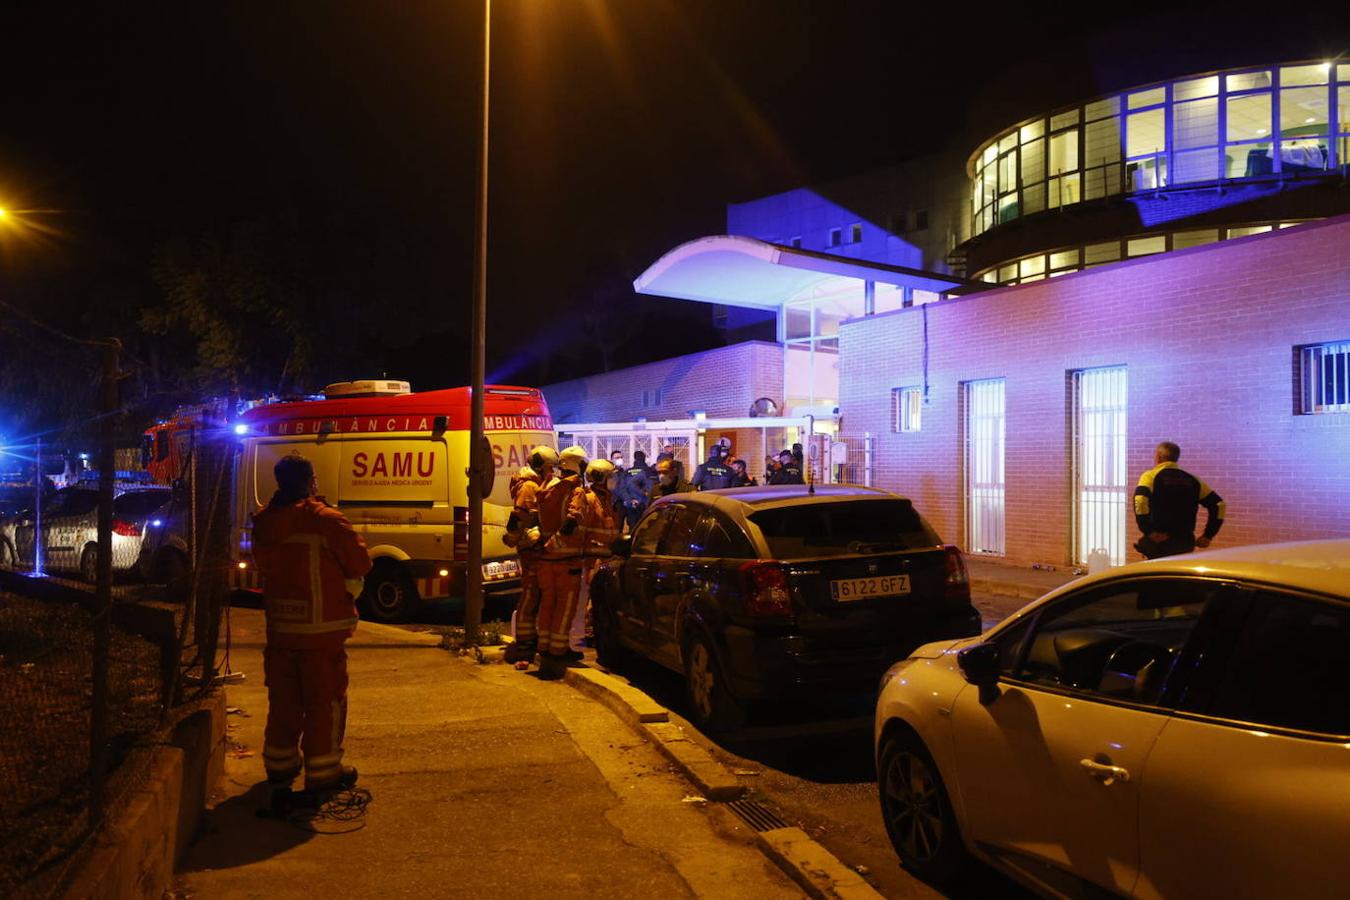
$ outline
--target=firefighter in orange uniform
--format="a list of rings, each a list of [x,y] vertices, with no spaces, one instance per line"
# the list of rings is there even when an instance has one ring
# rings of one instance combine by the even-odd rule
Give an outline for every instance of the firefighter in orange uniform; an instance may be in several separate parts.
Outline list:
[[[590,596],[589,587],[599,560],[612,555],[612,544],[620,533],[620,518],[613,499],[622,471],[606,460],[597,460],[589,465],[586,472],[586,491],[574,493],[568,518],[575,518],[579,524],[583,562],[583,569],[577,608],[570,626],[570,638],[579,641],[584,633],[589,610]],[[581,656],[580,649],[571,647],[569,642],[569,655]]]
[[[582,537],[576,530],[578,522],[568,515],[575,494],[584,492],[582,481],[587,462],[585,450],[573,445],[560,453],[559,476],[541,492],[539,516],[543,551],[539,569],[538,649],[540,654],[540,677],[550,680],[560,678],[567,663],[578,656],[569,652],[568,636],[580,586]]]
[[[514,642],[505,653],[506,662],[528,665],[535,655],[537,647],[536,625],[539,601],[538,565],[542,548],[539,542],[539,500],[543,490],[554,478],[553,473],[559,462],[559,455],[553,448],[541,445],[531,450],[528,466],[523,467],[511,478],[510,491],[514,506],[508,521],[504,543],[517,550],[521,574],[521,593],[514,619]]]
[[[269,782],[276,788],[288,788],[304,767],[305,790],[313,792],[351,787],[357,780],[356,768],[342,764],[348,682],[345,643],[358,624],[354,598],[361,592],[361,580],[372,566],[364,541],[344,516],[314,496],[316,488],[312,463],[296,454],[281,459],[274,468],[278,489],[267,506],[254,515],[252,534],[254,554],[263,582],[266,623],[264,674],[269,697],[263,756]]]

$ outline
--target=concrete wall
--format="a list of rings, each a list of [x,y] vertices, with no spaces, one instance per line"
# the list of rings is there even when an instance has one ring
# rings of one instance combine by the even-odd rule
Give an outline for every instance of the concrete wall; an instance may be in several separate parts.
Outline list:
[[[852,321],[841,328],[841,405],[846,433],[875,435],[875,483],[910,495],[946,539],[964,544],[960,386],[969,379],[1006,378],[1006,555],[1009,562],[1068,562],[1071,554],[1070,373],[1083,368],[1124,364],[1129,370],[1128,453],[1130,484],[1150,466],[1155,443],[1168,438],[1182,445],[1181,465],[1209,482],[1228,501],[1228,521],[1215,546],[1350,535],[1350,414],[1295,415],[1295,346],[1350,338],[1350,216],[1297,228],[1093,269],[1073,275]],[[920,433],[892,433],[891,388],[923,384],[923,317],[927,316],[930,397]]]
[[[649,420],[688,418],[692,409],[704,410],[710,416],[746,416],[754,400],[765,396],[783,404],[783,349],[777,343],[752,341],[549,385],[542,387],[555,423],[632,421],[641,416]],[[660,389],[661,403],[643,407],[643,393]]]

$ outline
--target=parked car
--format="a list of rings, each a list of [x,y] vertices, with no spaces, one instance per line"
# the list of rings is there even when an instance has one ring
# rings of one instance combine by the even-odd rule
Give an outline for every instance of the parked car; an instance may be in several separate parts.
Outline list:
[[[191,512],[187,497],[171,497],[166,493],[165,502],[145,521],[137,562],[137,570],[146,582],[166,585],[171,596],[181,598],[188,590],[191,575],[190,528],[189,516]]]
[[[96,560],[98,491],[83,485],[64,488],[55,492],[41,510],[41,523],[44,569],[51,571],[76,571],[86,582],[96,580]],[[168,499],[168,489],[145,486],[123,491],[114,498],[112,530],[112,568],[114,572],[127,571],[137,564],[144,522]],[[38,520],[32,509],[27,509],[0,526],[0,566],[30,568],[35,564],[35,527]]]
[[[591,590],[598,656],[607,664],[621,664],[628,654],[638,654],[685,675],[692,716],[706,728],[727,728],[740,722],[746,702],[814,693],[872,692],[885,668],[928,640],[979,634],[981,617],[971,604],[964,559],[957,549],[944,543],[906,498],[876,489],[844,485],[782,485],[675,494],[653,503],[630,536],[615,543],[617,556],[599,566]]]
[[[940,880],[957,874],[968,854],[988,861],[1041,891],[1058,895],[1129,895],[1141,897],[1323,896],[1341,892],[1349,875],[1343,847],[1350,827],[1350,539],[1225,549],[1133,564],[1081,579],[1043,597],[978,639],[928,644],[887,672],[875,715],[879,789],[885,825],[903,863],[922,876]]]

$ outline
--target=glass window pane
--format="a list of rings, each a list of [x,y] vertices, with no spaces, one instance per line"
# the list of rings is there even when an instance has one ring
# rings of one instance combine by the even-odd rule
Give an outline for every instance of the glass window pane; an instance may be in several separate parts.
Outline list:
[[[1017,277],[1017,270],[1018,268],[1016,264],[1001,267],[998,271],[998,278],[1000,282],[1008,281]]]
[[[1068,131],[1053,135],[1050,139],[1050,150],[1049,173],[1056,174],[1074,171],[1079,168],[1078,155],[1078,135],[1076,131]]]
[[[1178,184],[1183,183],[1215,180],[1222,177],[1219,165],[1219,149],[1212,147],[1207,149],[1179,151],[1175,153],[1175,165],[1170,183]]]
[[[1075,124],[1079,121],[1079,109],[1075,109],[1060,113],[1052,117],[1050,121],[1050,129],[1053,131]]]
[[[1268,225],[1236,227],[1227,229],[1227,239],[1233,239],[1268,232],[1272,230],[1272,226]]]
[[[1226,176],[1231,178],[1252,177],[1271,174],[1273,170],[1273,157],[1268,143],[1259,143],[1225,147]]]
[[[913,304],[917,306],[938,301],[941,298],[939,293],[920,289],[916,289],[912,291]]]
[[[1084,119],[1089,122],[1119,114],[1121,99],[1117,96],[1102,99],[1086,105]]]
[[[1020,139],[1023,144],[1040,137],[1044,134],[1045,120],[1041,119],[1023,126],[1020,130]]]
[[[998,173],[998,194],[1005,194],[1017,188],[1016,173],[1017,157],[1016,153],[1009,153],[999,158],[997,169]]]
[[[802,306],[789,306],[785,308],[786,322],[786,338],[790,340],[796,338],[803,338],[811,336],[811,312],[809,304]]]
[[[997,218],[997,222],[1001,224],[1009,222],[1019,217],[1020,213],[1020,208],[1017,201],[1017,196],[1015,192],[1002,198],[998,201]]]
[[[1350,132],[1350,88],[1343,87],[1337,89],[1337,117],[1339,121],[1338,133],[1344,133]],[[1341,161],[1343,165],[1347,160],[1342,156]]]
[[[1227,92],[1231,92],[1270,87],[1271,81],[1269,69],[1259,71],[1225,75],[1225,87]]]
[[[1217,228],[1191,231],[1180,232],[1173,234],[1173,249],[1178,250],[1217,242],[1219,238]]]
[[[1163,109],[1154,109],[1145,112],[1129,114],[1127,125],[1127,156],[1132,158],[1144,155],[1165,152],[1165,122]]]
[[[1041,255],[1025,258],[1019,262],[1019,274],[1024,279],[1032,275],[1041,275],[1045,270],[1045,257]]]
[[[1084,199],[1095,199],[1110,195],[1121,193],[1121,168],[1119,163],[1113,162],[1085,170],[1083,174],[1084,189]]]
[[[1090,123],[1085,126],[1084,149],[1085,167],[1091,167],[1120,160],[1121,147],[1120,118],[1110,118]]]
[[[903,304],[903,290],[897,286],[879,283],[875,284],[874,300],[874,312],[878,314],[902,308]]]
[[[1181,149],[1215,146],[1218,142],[1217,99],[1207,99],[1175,104],[1173,108],[1174,122],[1173,138],[1175,147]]]
[[[1326,138],[1312,138],[1303,140],[1281,141],[1280,148],[1282,171],[1286,173],[1320,172],[1326,169],[1328,162]]]
[[[998,153],[1003,154],[1016,147],[1018,140],[1018,132],[1011,132],[1000,140],[998,146]]]
[[[1350,81],[1350,64],[1337,65],[1337,80],[1340,82],[1345,82]]]
[[[1038,183],[1044,180],[1045,176],[1044,166],[1045,144],[1044,140],[1036,140],[1023,145],[1021,151],[1021,180],[1024,185]]]
[[[1127,164],[1128,191],[1134,191],[1155,189],[1166,184],[1166,155],[1155,155],[1131,162]]]
[[[1050,254],[1050,265],[1052,269],[1060,269],[1070,267],[1076,267],[1079,263],[1079,250],[1076,248],[1072,250],[1058,252]]]
[[[1162,235],[1127,240],[1127,255],[1132,258],[1142,256],[1165,252],[1166,248],[1166,237]]]
[[[981,159],[982,163],[986,165],[994,160],[997,156],[998,151],[996,142],[992,142],[984,148]]]
[[[1328,117],[1327,103],[1328,93],[1326,88],[1291,88],[1281,91],[1280,130],[1283,138],[1325,134]]]
[[[1084,248],[1084,262],[1086,266],[1090,266],[1118,260],[1120,256],[1120,244],[1116,241],[1105,243],[1089,245]]]
[[[1165,101],[1166,93],[1165,86],[1152,89],[1130,93],[1128,100],[1128,109],[1136,109],[1160,104]]]
[[[1284,67],[1280,69],[1280,81],[1282,86],[1327,84],[1331,68],[1329,64],[1315,64],[1302,66]]]
[[[1226,140],[1230,142],[1263,138],[1268,135],[1271,127],[1271,98],[1269,92],[1228,98],[1227,103],[1227,129]]]
[[[1046,186],[1043,181],[1035,185],[1022,188],[1023,215],[1029,215],[1033,213],[1043,211],[1046,207]]]
[[[1215,96],[1218,92],[1218,76],[1209,76],[1202,78],[1178,82],[1173,85],[1173,101],[1183,101],[1198,98]]]

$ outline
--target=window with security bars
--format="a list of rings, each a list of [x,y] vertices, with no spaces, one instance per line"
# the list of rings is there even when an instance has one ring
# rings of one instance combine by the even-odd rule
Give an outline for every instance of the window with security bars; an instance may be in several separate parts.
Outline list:
[[[921,430],[922,390],[917,387],[894,388],[892,392],[893,406],[893,431],[898,433],[907,432],[917,432]]]
[[[1298,413],[1303,415],[1318,414],[1350,413],[1350,341],[1340,341],[1296,348],[1297,361]]]

